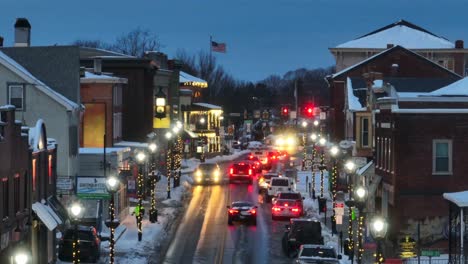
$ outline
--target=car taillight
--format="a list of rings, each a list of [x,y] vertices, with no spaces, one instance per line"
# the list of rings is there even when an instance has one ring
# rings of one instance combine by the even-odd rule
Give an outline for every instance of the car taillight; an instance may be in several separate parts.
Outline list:
[[[291,211],[294,212],[299,212],[299,208],[292,208]]]
[[[288,207],[288,204],[286,203],[283,205],[286,207]]]
[[[252,169],[249,169],[248,173],[250,174],[248,175],[252,175]]]
[[[279,207],[274,206],[273,208],[272,206],[272,210],[277,212],[281,210]]]
[[[234,169],[232,168],[230,168],[230,174],[233,174],[234,173]]]
[[[238,210],[230,209],[229,212],[231,214],[238,213],[239,211]]]
[[[251,214],[256,214],[256,210],[254,209],[252,209],[250,210]]]

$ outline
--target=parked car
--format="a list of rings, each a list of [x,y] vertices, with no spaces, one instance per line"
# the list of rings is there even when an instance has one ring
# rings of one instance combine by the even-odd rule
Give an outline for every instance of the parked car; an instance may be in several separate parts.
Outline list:
[[[301,245],[306,244],[313,244],[324,245],[324,239],[322,233],[321,222],[315,219],[305,218],[290,218],[290,224],[286,226],[286,231],[283,236],[282,241],[282,247],[285,254],[289,257],[293,257],[297,255],[299,251]]]
[[[219,184],[222,180],[222,175],[221,170],[218,164],[217,163],[213,163],[207,162],[209,163],[200,163],[197,167],[194,172],[194,182],[197,184]]]
[[[249,223],[253,225],[256,225],[257,210],[257,206],[250,202],[246,201],[236,201],[231,204],[231,206],[227,206],[228,210],[228,225],[233,225],[234,220],[235,221],[240,221],[245,223]]]
[[[95,263],[99,260],[100,256],[100,251],[101,239],[98,235],[95,227],[78,225],[77,230],[73,227],[64,231],[63,235],[59,243],[59,247],[58,258],[62,261],[73,261],[73,245],[74,239],[76,234],[80,242],[79,247],[80,252],[79,256],[81,262],[90,262]]]
[[[246,181],[251,184],[253,183],[254,171],[254,169],[250,162],[237,162],[232,165],[229,169],[229,182],[231,183],[237,180],[244,181]]]
[[[275,204],[277,200],[285,199],[292,200],[296,201],[296,203],[300,209],[301,215],[304,215],[304,210],[303,201],[305,198],[298,192],[279,192],[276,197],[275,196],[272,200],[272,204],[274,205]]]
[[[301,245],[295,263],[302,264],[307,264],[311,263],[318,264],[338,264],[341,262],[338,260],[342,259],[342,256],[336,252],[335,248],[331,246],[318,245],[310,244]]]
[[[271,211],[272,215],[272,220],[276,220],[280,218],[287,218],[296,217],[296,218],[302,215],[302,211],[300,207],[298,202],[296,200],[282,199],[278,199],[272,207]]]
[[[268,188],[266,200],[270,203],[271,199],[277,195],[277,193],[287,191],[294,191],[294,183],[292,179],[284,177],[272,177],[270,183],[270,187]]]

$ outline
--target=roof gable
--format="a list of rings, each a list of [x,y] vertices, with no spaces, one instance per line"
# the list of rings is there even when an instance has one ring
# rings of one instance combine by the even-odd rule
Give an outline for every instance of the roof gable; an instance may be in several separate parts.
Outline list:
[[[80,76],[79,75],[80,66],[79,55],[79,50],[77,46],[46,46],[44,47],[10,47],[0,49],[3,52],[20,64],[38,79],[59,93],[75,103],[79,103]]]
[[[383,49],[387,47],[387,44],[399,45],[409,49],[451,49],[455,46],[453,43],[442,37],[434,34],[425,29],[404,20],[399,21],[383,27],[350,41],[341,44],[335,47],[338,48],[372,48]]]
[[[406,55],[411,56],[423,62],[427,63],[436,68],[442,71],[447,73],[457,79],[461,78],[461,76],[434,62],[416,53],[401,46],[394,46],[370,57],[369,58],[351,66],[340,71],[330,76],[332,79],[336,79],[336,78],[344,75],[356,69],[364,67],[373,62],[383,57],[392,53],[401,51],[405,53]]]
[[[52,89],[45,84],[40,80],[33,75],[26,69],[4,53],[0,49],[0,63],[22,78],[27,82],[31,84],[38,89],[62,105],[68,110],[72,110],[78,108],[78,105],[61,94]]]

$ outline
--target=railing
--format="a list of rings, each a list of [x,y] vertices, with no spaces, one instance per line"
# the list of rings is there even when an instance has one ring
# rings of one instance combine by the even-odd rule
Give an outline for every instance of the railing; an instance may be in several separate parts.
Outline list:
[[[404,264],[448,264],[449,262],[448,258],[445,259],[441,258],[430,259],[427,257],[422,257],[419,263],[417,259],[408,259],[403,261]]]

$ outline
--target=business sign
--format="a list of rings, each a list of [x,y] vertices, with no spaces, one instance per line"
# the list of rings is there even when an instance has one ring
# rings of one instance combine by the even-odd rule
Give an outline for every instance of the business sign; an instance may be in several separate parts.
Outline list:
[[[421,252],[421,256],[434,257],[439,257],[440,255],[440,251],[438,250],[429,250],[423,249]]]
[[[56,184],[57,190],[62,191],[69,191],[73,189],[73,180],[70,178],[64,178],[58,177],[57,180]]]
[[[77,197],[85,199],[106,199],[111,198],[106,188],[106,178],[102,177],[77,177]]]

